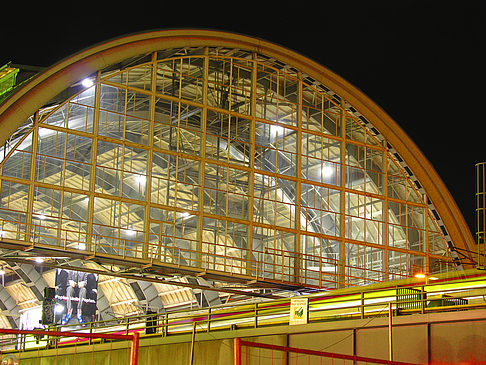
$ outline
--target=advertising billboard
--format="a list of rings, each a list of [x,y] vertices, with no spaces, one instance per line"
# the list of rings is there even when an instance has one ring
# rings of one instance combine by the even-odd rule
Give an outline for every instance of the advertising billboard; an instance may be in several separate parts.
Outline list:
[[[64,269],[56,269],[54,308],[54,323],[65,325],[82,325],[86,322],[95,321],[96,312],[98,279],[96,274],[89,273]]]

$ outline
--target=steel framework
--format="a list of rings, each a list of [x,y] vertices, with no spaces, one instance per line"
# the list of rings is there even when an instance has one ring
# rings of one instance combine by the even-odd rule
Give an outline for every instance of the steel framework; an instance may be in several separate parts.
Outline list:
[[[334,288],[404,278],[419,270],[431,273],[449,270],[455,265],[437,218],[430,210],[430,201],[386,140],[341,97],[292,66],[254,51],[220,47],[182,47],[151,52],[115,69],[104,70],[92,75],[93,86],[83,87],[59,104],[41,108],[27,120],[5,147],[1,163],[0,208],[0,234],[3,248],[16,250],[15,257],[42,253],[48,256],[80,258],[136,270],[139,275],[201,275],[209,279],[267,286]]]

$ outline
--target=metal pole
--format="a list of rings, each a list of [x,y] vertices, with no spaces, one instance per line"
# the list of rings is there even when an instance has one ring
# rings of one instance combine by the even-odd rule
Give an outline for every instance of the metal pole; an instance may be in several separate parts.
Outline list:
[[[207,332],[210,332],[211,316],[211,307],[208,307],[208,311],[207,324]]]
[[[389,318],[388,328],[389,346],[389,361],[393,361],[393,343],[392,328],[393,330],[392,320],[393,314],[392,303],[389,303],[389,314],[388,312]]]
[[[196,329],[196,323],[198,322],[194,322],[193,325],[192,338],[191,343],[191,347],[190,358],[189,365],[191,365],[193,364],[194,350],[195,337]]]
[[[258,303],[255,303],[254,308],[254,317],[255,315],[254,322],[254,327],[257,328],[258,326]]]
[[[365,313],[364,300],[364,293],[362,290],[361,295],[361,300],[360,311],[361,319],[364,319],[365,316],[364,311]]]
[[[476,215],[476,241],[478,249],[478,253],[477,262],[478,268],[482,269],[486,266],[485,257],[486,253],[485,249],[486,241],[486,162],[476,164],[476,203],[475,207]]]
[[[425,312],[425,298],[426,300],[425,293],[425,287],[423,286],[421,286],[421,292],[420,296],[421,300],[420,306],[421,304],[421,314],[424,314]]]
[[[239,338],[235,338],[234,341],[234,365],[240,365],[242,364],[241,357],[241,339]]]
[[[130,365],[138,365],[139,349],[139,332],[134,332],[132,335],[131,357]]]

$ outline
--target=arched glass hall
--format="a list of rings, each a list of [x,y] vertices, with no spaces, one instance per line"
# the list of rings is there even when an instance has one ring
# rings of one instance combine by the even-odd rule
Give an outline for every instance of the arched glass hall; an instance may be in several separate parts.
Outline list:
[[[406,162],[378,129],[341,95],[294,65],[254,49],[207,44],[171,47],[138,54],[86,75],[93,85],[71,84],[56,102],[42,104],[15,132],[4,145],[1,164],[0,209],[0,230],[3,241],[13,244],[29,243],[32,247],[60,252],[78,252],[88,259],[100,259],[125,267],[143,267],[165,274],[188,273],[224,281],[264,282],[284,285],[329,288],[373,283],[407,277],[418,271],[433,273],[450,270],[459,265],[445,226],[423,187]]]

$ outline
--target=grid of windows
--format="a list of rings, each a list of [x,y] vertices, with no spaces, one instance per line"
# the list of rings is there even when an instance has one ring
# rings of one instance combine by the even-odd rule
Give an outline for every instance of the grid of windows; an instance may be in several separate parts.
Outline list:
[[[2,237],[77,250],[83,250],[192,269],[211,270],[227,275],[319,287],[357,285],[409,276],[418,269],[436,272],[452,266],[443,238],[425,202],[386,147],[386,142],[380,141],[340,102],[328,94],[326,88],[306,82],[301,73],[278,62],[250,52],[207,48],[202,51],[167,58],[155,53],[152,60],[106,76],[100,73],[96,83],[55,108],[36,114],[31,130],[22,137],[1,163],[0,208],[0,230]]]

